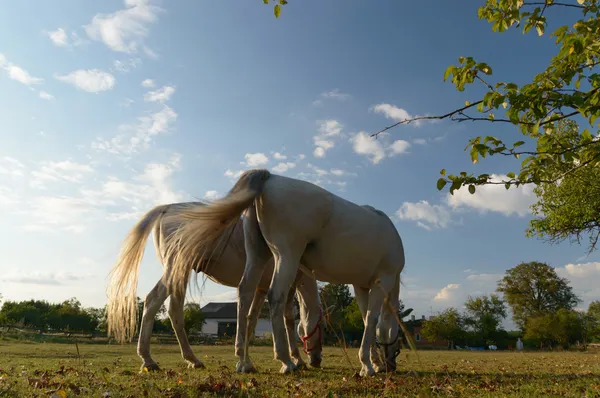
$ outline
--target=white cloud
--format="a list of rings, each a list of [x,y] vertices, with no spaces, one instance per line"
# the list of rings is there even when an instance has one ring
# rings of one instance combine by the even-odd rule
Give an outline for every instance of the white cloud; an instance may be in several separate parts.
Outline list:
[[[44,32],[52,42],[55,46],[60,47],[67,48],[76,47],[87,43],[79,37],[76,32],[71,32],[71,37],[69,40],[69,36],[66,31],[62,28],[58,28],[53,31],[46,31]]]
[[[57,30],[53,31],[47,32],[47,34],[50,39],[54,44],[55,45],[60,47],[64,47],[68,46],[68,36],[64,29],[62,28],[58,28]]]
[[[248,167],[259,167],[264,165],[268,163],[269,161],[268,157],[263,153],[246,153],[245,156],[246,162],[241,164],[244,164]]]
[[[23,177],[24,173],[25,166],[18,160],[11,157],[4,157],[0,159],[0,175],[9,175],[13,177]]]
[[[280,162],[280,163],[273,167],[272,170],[277,173],[283,173],[297,166],[296,165],[296,164],[292,162]]]
[[[219,197],[220,196],[216,190],[210,190],[205,192],[204,197],[205,199],[212,200],[218,199]]]
[[[136,53],[143,42],[143,40],[148,34],[148,26],[157,20],[157,15],[160,10],[157,6],[150,4],[150,0],[125,0],[125,8],[110,14],[98,14],[94,16],[91,23],[84,26],[86,33],[92,40],[101,41],[107,46],[114,51],[126,53]],[[143,50],[148,54],[144,45]]]
[[[144,96],[144,100],[148,102],[158,102],[163,103],[169,100],[171,96],[175,93],[175,87],[171,86],[164,86],[159,89],[149,92]]]
[[[350,141],[353,145],[354,152],[358,154],[367,156],[373,164],[377,164],[381,162],[386,156],[384,147],[380,140],[374,139],[364,132],[360,132],[350,139]]]
[[[44,188],[44,183],[50,181],[60,181],[60,180],[74,183],[81,182],[84,178],[85,175],[93,172],[93,168],[89,165],[66,160],[67,161],[53,162],[44,162],[40,169],[30,172],[33,178],[30,182],[30,186],[37,188]]]
[[[407,151],[410,147],[411,146],[409,142],[404,140],[396,140],[391,144],[389,148],[391,153],[390,156],[395,156],[393,155],[400,154],[408,152]]]
[[[123,61],[119,60],[115,60],[113,63],[114,69],[122,73],[127,73],[131,71],[141,65],[141,61],[142,62],[140,58],[133,58]]]
[[[39,97],[42,99],[46,100],[50,100],[54,99],[54,96],[44,91],[40,91],[39,93]]]
[[[138,123],[134,124],[123,125],[118,128],[123,132],[107,141],[99,139],[92,143],[92,148],[101,151],[106,151],[113,154],[130,155],[146,149],[150,146],[154,136],[161,134],[165,134],[171,131],[171,125],[177,118],[177,113],[170,107],[163,105],[162,109],[152,114],[143,116],[138,118]]]
[[[1,281],[12,283],[26,284],[43,285],[63,285],[82,280],[91,278],[95,275],[89,274],[78,274],[66,271],[54,271],[50,272],[32,271],[23,271],[20,270],[16,271],[12,271],[1,277]]]
[[[306,166],[314,171],[316,175],[321,177],[324,176],[328,175],[329,173],[328,171],[320,168],[310,163],[309,162]]]
[[[19,196],[13,189],[6,187],[0,186],[0,207],[7,207],[19,204],[21,201]]]
[[[330,91],[321,93],[320,95],[321,99],[315,100],[312,105],[319,106],[323,104],[323,99],[333,99],[343,101],[351,97],[349,94],[341,92],[340,90],[336,88]]]
[[[71,84],[81,90],[92,93],[96,93],[109,90],[113,88],[116,81],[115,77],[111,74],[98,69],[87,69],[89,70],[80,69],[72,72],[64,76],[55,76],[59,80]]]
[[[327,151],[335,146],[335,138],[340,136],[342,132],[343,126],[342,124],[335,120],[326,120],[321,122],[320,121],[319,130],[318,128],[319,134],[314,136],[313,139],[315,147],[313,154],[316,158],[321,158],[325,156]]]
[[[584,278],[600,276],[600,262],[588,262],[590,263],[578,264],[568,264],[564,267],[564,271],[569,277]]]
[[[460,286],[460,284],[448,284],[448,285],[444,287],[435,295],[434,300],[437,301],[454,301],[459,292]]]
[[[418,139],[413,139],[413,143],[419,145],[425,145],[427,144],[427,140],[423,138],[416,138]]]
[[[522,217],[526,215],[530,212],[529,207],[537,200],[533,191],[533,186],[528,185],[517,187],[512,187],[507,191],[503,184],[498,185],[491,185],[479,186],[474,194],[470,194],[466,188],[464,187],[452,195],[448,194],[447,199],[448,204],[454,209],[467,208],[472,208],[484,213],[488,211],[498,212],[508,216],[514,213]],[[500,181],[509,179],[504,175],[491,174],[492,181]]]
[[[498,281],[503,278],[504,275],[500,274],[499,274],[480,273],[482,274],[472,274],[468,275],[466,279],[469,281],[483,283],[495,284]],[[468,271],[466,270],[465,270],[466,273]]]
[[[273,159],[280,160],[286,160],[287,158],[288,157],[278,152],[275,152],[273,156],[275,158]]]
[[[331,174],[338,176],[343,176],[345,173],[345,171],[340,169],[332,169],[330,170]]]
[[[244,170],[240,170],[234,171],[229,169],[225,171],[224,175],[232,179],[237,179],[243,174]]]
[[[417,221],[417,225],[425,229],[430,230],[433,228],[446,228],[449,224],[451,217],[450,212],[444,206],[428,204],[428,201],[423,200],[416,203],[404,202],[400,208],[395,212],[397,217],[403,220]]]
[[[385,103],[381,103],[372,107],[374,112],[384,115],[388,119],[390,119],[398,122],[419,117],[422,117],[419,115],[412,115],[408,113],[405,109],[399,108],[394,105],[389,104]],[[410,124],[416,127],[421,126],[425,121],[423,120],[418,120],[410,122]],[[437,120],[429,120],[430,123],[435,123]]]
[[[26,214],[35,222],[25,225],[24,229],[30,231],[44,231],[55,232],[59,230],[80,233],[86,229],[83,225],[88,214],[94,210],[95,206],[84,198],[80,197],[56,196],[40,196],[32,199],[28,202],[29,208]]]
[[[28,72],[19,66],[12,63],[8,61],[6,57],[0,52],[0,67],[5,70],[9,78],[19,82],[28,86],[44,83],[44,79],[36,77],[31,76]]]
[[[141,83],[142,87],[147,88],[153,88],[155,85],[154,81],[151,79],[146,79]]]

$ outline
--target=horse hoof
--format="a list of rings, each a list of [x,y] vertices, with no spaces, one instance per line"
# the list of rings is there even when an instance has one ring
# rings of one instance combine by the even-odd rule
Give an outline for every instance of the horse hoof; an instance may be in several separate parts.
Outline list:
[[[296,369],[299,370],[308,370],[308,365],[307,367],[306,363],[300,363],[296,364]]]
[[[236,372],[239,373],[257,373],[257,371],[253,364],[249,361],[243,362],[239,361],[236,367]]]
[[[193,369],[204,369],[205,367],[205,365],[199,360],[195,361],[197,362],[188,362],[188,368]]]
[[[372,367],[363,365],[363,366],[360,372],[360,376],[363,377],[370,377],[375,375],[375,371]]]
[[[284,364],[280,370],[280,373],[283,374],[289,374],[298,370],[298,366],[292,363],[288,364]]]
[[[155,363],[149,363],[151,364],[146,364],[142,365],[141,370],[141,372],[147,371],[150,372],[155,371],[159,371],[160,369],[160,367]]]

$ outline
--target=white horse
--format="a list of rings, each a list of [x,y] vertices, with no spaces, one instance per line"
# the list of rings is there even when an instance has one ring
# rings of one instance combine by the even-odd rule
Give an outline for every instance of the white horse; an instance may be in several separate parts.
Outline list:
[[[196,206],[205,206],[203,202],[169,204],[155,207],[146,213],[130,231],[125,239],[118,261],[111,272],[112,276],[109,286],[109,300],[107,308],[107,315],[109,334],[113,334],[118,341],[131,340],[135,332],[137,316],[137,307],[136,291],[139,269],[148,236],[153,231],[156,252],[164,268],[164,274],[145,299],[137,349],[138,355],[143,359],[142,369],[158,370],[158,366],[150,355],[150,340],[156,313],[169,295],[166,283],[172,269],[168,254],[170,250],[167,237],[180,226],[181,222],[169,222],[165,216],[178,214],[182,210]],[[300,322],[298,326],[298,333],[301,337],[311,366],[319,368],[322,358],[322,348],[321,333],[316,333],[321,327],[321,310],[316,281],[299,272],[289,292],[285,315],[285,323],[288,336],[289,350],[298,367],[306,367],[297,346],[294,330],[293,307],[293,294],[296,290],[300,307]],[[218,246],[210,248],[217,252],[218,257],[199,259],[196,253],[188,254],[185,267],[190,271],[202,272],[215,282],[226,286],[237,287],[243,274],[246,260],[242,222],[239,218]],[[184,329],[184,300],[186,292],[185,288],[170,294],[168,314],[177,337],[182,355],[189,367],[198,368],[204,367],[203,363],[194,355]],[[258,317],[268,289],[273,271],[272,261],[266,269],[254,291],[252,308],[248,317],[249,321],[248,331],[253,336]],[[308,337],[304,336],[305,331],[311,331]],[[243,336],[238,327],[238,336]],[[242,347],[241,342],[235,346]]]
[[[273,328],[275,358],[282,362],[281,373],[287,373],[297,368],[291,359],[285,344],[285,330],[282,315],[286,306],[287,292],[300,268],[318,280],[353,285],[365,325],[359,356],[362,366],[360,375],[373,375],[375,371],[370,353],[378,334],[379,340],[385,340],[383,352],[387,370],[394,370],[400,344],[398,325],[395,318],[399,304],[400,274],[406,264],[402,241],[392,222],[384,213],[367,206],[359,206],[309,182],[277,175],[263,169],[246,171],[226,196],[206,206],[191,206],[174,216],[174,220],[185,220],[180,229],[172,235],[173,267],[168,288],[180,293],[185,287],[184,277],[191,272],[186,257],[200,252],[203,257],[208,249],[223,240],[223,232],[233,227],[244,212],[244,229],[246,248],[246,267],[239,285],[238,322],[238,337],[246,328],[246,319],[254,291],[269,260],[275,257],[275,267],[268,294]],[[248,340],[240,353],[237,371],[242,372],[254,370],[248,355]]]

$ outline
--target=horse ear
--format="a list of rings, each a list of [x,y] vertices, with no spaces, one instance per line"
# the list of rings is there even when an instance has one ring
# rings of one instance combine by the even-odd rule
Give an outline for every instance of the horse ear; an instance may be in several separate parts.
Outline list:
[[[412,308],[409,308],[401,312],[399,312],[399,318],[401,319],[409,315],[413,310]]]

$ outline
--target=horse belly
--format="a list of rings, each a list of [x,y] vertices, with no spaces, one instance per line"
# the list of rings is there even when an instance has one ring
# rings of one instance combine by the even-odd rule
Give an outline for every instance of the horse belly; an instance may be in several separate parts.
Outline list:
[[[355,244],[348,242],[342,245],[322,240],[313,245],[309,245],[302,258],[301,263],[314,273],[317,280],[332,283],[352,284],[363,285],[370,282],[377,273],[377,267],[380,261],[380,257],[375,253],[363,250],[364,242]]]

